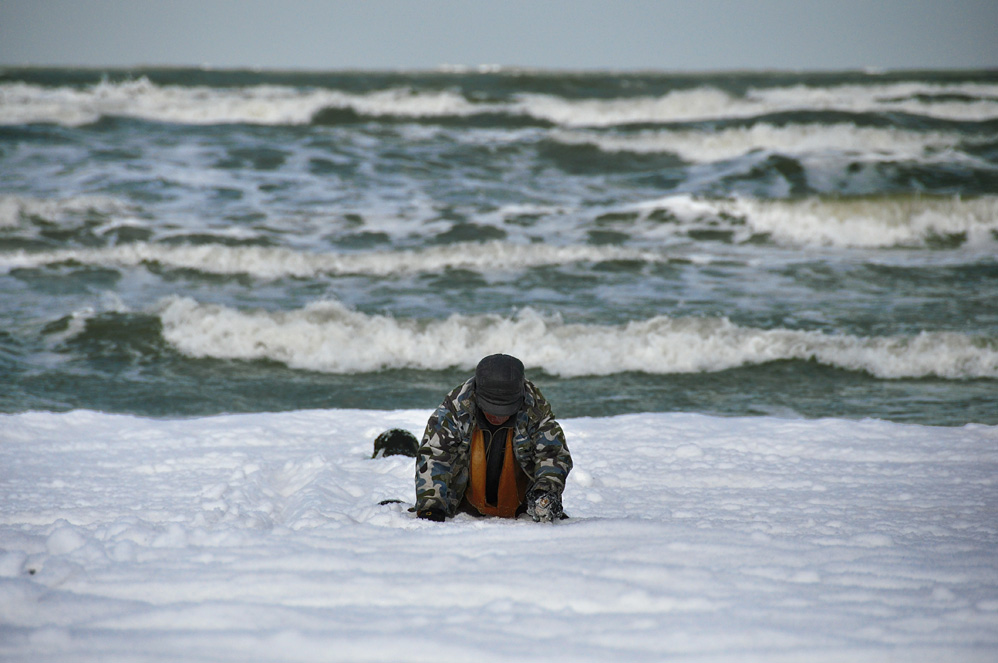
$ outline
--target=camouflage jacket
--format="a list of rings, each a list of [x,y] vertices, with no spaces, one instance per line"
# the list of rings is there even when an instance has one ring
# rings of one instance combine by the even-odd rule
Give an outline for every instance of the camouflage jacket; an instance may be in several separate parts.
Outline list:
[[[473,377],[448,394],[429,419],[416,457],[415,474],[416,509],[442,508],[448,516],[454,515],[468,486],[470,458],[470,442],[478,418]],[[516,460],[532,483],[530,487],[553,488],[560,495],[573,464],[562,428],[555,419],[549,405],[535,385],[525,379],[524,405],[511,419],[514,429],[513,443]]]

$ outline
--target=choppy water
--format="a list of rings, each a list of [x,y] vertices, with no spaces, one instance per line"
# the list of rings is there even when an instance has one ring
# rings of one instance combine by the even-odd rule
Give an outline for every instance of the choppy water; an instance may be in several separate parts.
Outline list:
[[[998,421],[998,72],[865,74],[610,75],[530,72],[298,73],[179,70],[100,71],[7,69],[0,76],[0,411],[83,408],[166,416],[321,407],[384,409],[431,407],[488,352],[519,355],[562,417],[664,411],[887,419],[934,424]]]

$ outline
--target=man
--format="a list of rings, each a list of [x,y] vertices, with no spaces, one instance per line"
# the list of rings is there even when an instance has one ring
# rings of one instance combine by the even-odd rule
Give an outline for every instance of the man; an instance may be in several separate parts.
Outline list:
[[[429,520],[442,521],[464,508],[486,515],[514,518],[525,510],[535,521],[549,522],[563,517],[561,498],[572,462],[562,429],[555,419],[548,403],[534,384],[525,378],[523,363],[510,355],[498,354],[485,357],[479,362],[474,376],[448,394],[430,418],[416,456],[415,484],[417,516]]]

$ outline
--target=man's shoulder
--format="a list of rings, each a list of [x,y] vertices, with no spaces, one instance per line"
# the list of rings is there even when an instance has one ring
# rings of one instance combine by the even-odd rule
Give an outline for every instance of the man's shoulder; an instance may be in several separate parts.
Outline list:
[[[474,395],[474,379],[472,378],[457,386],[448,393],[440,407],[450,411],[454,414],[460,416],[468,412],[472,411]]]
[[[524,398],[525,402],[528,407],[535,405],[546,403],[546,400],[538,387],[533,382],[528,379],[524,379]]]
[[[528,418],[532,420],[543,420],[552,419],[554,416],[550,405],[537,386],[529,380],[525,380],[525,386],[524,403]]]

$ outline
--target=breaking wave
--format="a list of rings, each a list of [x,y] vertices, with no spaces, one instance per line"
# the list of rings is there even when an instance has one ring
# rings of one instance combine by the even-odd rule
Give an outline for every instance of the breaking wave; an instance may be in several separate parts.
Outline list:
[[[215,275],[248,275],[259,279],[308,278],[324,275],[396,276],[459,269],[478,271],[520,271],[543,266],[620,261],[652,264],[695,260],[684,253],[683,239],[713,239],[734,244],[767,242],[792,247],[958,249],[993,255],[998,239],[998,197],[963,199],[950,197],[888,196],[845,198],[811,198],[798,200],[700,199],[688,196],[672,196],[606,212],[577,223],[619,233],[621,244],[560,244],[500,240],[450,243],[419,248],[340,252],[304,251],[286,247],[238,245],[204,236],[196,243],[136,241],[101,247],[83,247],[36,251],[0,251],[0,271],[68,264],[121,268],[155,265],[170,270],[186,270]],[[49,222],[77,223],[81,214],[106,213],[98,228],[110,233],[124,222],[113,216],[124,208],[112,199],[72,199],[68,201],[28,201],[0,197],[0,222],[8,232],[35,213]],[[503,215],[492,221],[504,225]]]
[[[673,196],[636,205],[635,213],[646,222],[668,226],[680,222],[684,227],[730,233],[733,242],[757,241],[761,235],[780,245],[870,248],[964,246],[993,249],[998,231],[998,197],[991,196],[971,199],[912,195],[894,196],[881,195],[862,197],[815,197],[798,200],[760,200],[756,199],[702,200],[686,196]]]
[[[82,87],[69,86],[49,87],[30,83],[10,82],[0,84],[0,124],[56,123],[73,127],[88,124],[108,116],[127,117],[182,124],[246,123],[268,125],[298,125],[311,123],[316,116],[325,122],[406,118],[414,120],[490,117],[497,123],[549,123],[565,127],[601,127],[648,123],[670,123],[727,118],[747,118],[801,110],[819,111],[904,113],[940,120],[975,122],[998,119],[998,85],[979,83],[925,83],[917,82],[819,87],[800,85],[751,89],[741,96],[710,86],[676,90],[657,96],[604,99],[569,98],[543,93],[518,93],[505,100],[470,100],[457,90],[418,90],[406,85],[367,92],[349,92],[327,88],[266,84],[236,87],[158,85],[143,77],[123,82],[104,82]]]
[[[838,153],[863,155],[864,159],[925,159],[957,149],[968,140],[956,132],[916,131],[894,128],[859,127],[850,123],[815,125],[802,124],[779,126],[766,123],[758,123],[748,127],[733,127],[720,130],[648,130],[637,133],[612,135],[562,130],[555,133],[553,139],[566,145],[592,145],[606,152],[626,152],[638,154],[672,153],[691,163],[707,163],[735,158],[756,150],[795,155],[814,153]],[[993,140],[993,136],[988,138],[982,136],[981,140]]]
[[[998,118],[998,85],[980,84],[935,85],[912,82],[883,85],[848,85],[829,87],[794,86],[750,89],[744,96],[734,95],[714,87],[705,87],[673,91],[661,96],[606,100],[588,99],[579,100],[545,95],[524,95],[520,103],[527,113],[565,127],[603,127],[638,124],[661,124],[732,118],[748,118],[803,110],[860,113],[878,112],[905,113],[941,120],[982,121]]]
[[[180,245],[156,244],[139,242],[97,249],[71,249],[30,253],[22,251],[0,255],[0,267],[8,270],[64,263],[117,267],[131,267],[153,263],[171,269],[186,269],[217,275],[249,275],[264,279],[314,277],[321,274],[386,276],[440,271],[445,269],[516,270],[548,265],[619,260],[642,261],[666,261],[659,253],[609,246],[574,245],[570,246],[524,245],[493,241],[480,243],[461,243],[415,250],[376,251],[360,253],[309,253],[286,248],[250,246],[233,247],[220,244]]]
[[[864,337],[785,329],[768,330],[738,326],[725,318],[674,318],[658,316],[621,325],[566,324],[559,316],[546,316],[528,308],[513,316],[455,314],[443,320],[402,319],[384,315],[370,315],[350,309],[335,301],[321,301],[299,310],[283,312],[245,311],[173,296],[160,302],[157,312],[163,324],[163,338],[179,351],[189,357],[276,361],[296,369],[349,374],[404,368],[429,370],[472,369],[483,355],[505,351],[521,358],[527,366],[562,378],[635,372],[658,374],[713,372],[783,360],[813,361],[844,370],[866,372],[882,379],[937,377],[949,379],[998,378],[998,340],[947,332],[926,332],[913,336]]]
[[[0,228],[7,229],[18,227],[27,220],[40,219],[46,222],[61,225],[78,221],[88,215],[100,215],[123,214],[131,208],[123,202],[110,196],[89,195],[55,199],[45,199],[14,195],[0,195]]]

